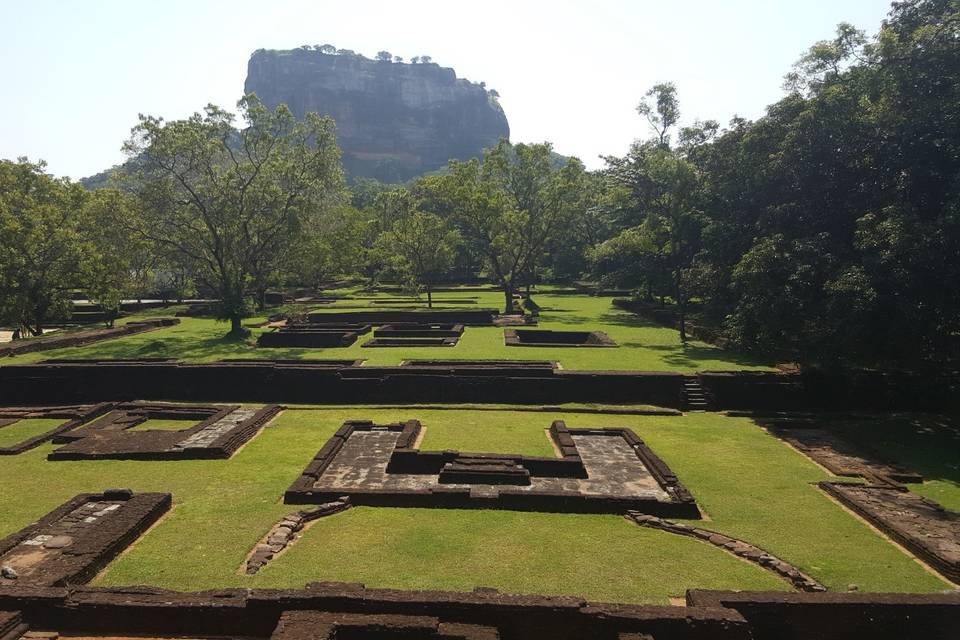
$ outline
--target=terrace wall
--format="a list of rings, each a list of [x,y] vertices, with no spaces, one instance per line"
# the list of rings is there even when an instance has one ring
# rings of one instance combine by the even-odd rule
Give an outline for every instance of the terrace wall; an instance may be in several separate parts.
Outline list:
[[[79,398],[238,402],[290,402],[348,404],[379,402],[554,404],[568,402],[644,403],[668,407],[679,407],[683,375],[671,373],[564,371],[544,369],[539,376],[507,367],[478,370],[474,367],[355,367],[302,365],[265,361],[261,364],[250,362],[222,362],[206,364],[105,362],[27,365],[0,367],[0,403],[35,404],[67,403]]]
[[[105,361],[46,363],[0,367],[0,404],[67,404],[139,399],[156,400],[239,402],[300,402],[342,404],[374,403],[484,403],[553,404],[581,402],[648,404],[681,409],[684,374],[668,372],[580,371],[542,368],[521,370],[508,366],[418,366],[374,367],[289,361],[246,361],[205,363]],[[807,410],[814,409],[936,411],[960,407],[960,378],[945,375],[935,379],[894,372],[854,372],[842,375],[827,375],[815,372],[788,374],[773,372],[718,371],[697,374],[714,410]]]

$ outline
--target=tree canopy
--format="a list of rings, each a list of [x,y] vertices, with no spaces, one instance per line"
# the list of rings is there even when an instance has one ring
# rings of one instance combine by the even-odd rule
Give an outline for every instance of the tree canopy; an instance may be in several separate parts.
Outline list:
[[[247,95],[237,105],[246,127],[234,129],[234,115],[214,105],[188,119],[170,122],[144,115],[126,145],[127,152],[143,159],[133,186],[143,208],[139,234],[191,266],[198,279],[217,293],[221,301],[221,317],[230,320],[233,334],[242,333],[240,322],[246,311],[246,287],[253,286],[261,298],[272,278],[289,258],[294,239],[314,216],[320,215],[342,201],[342,176],[332,120],[309,112],[301,122],[283,105],[270,112],[254,95]]]

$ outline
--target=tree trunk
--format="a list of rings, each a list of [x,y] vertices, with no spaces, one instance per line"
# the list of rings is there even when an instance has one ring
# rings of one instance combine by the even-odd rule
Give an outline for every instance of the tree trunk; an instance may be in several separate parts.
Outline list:
[[[531,296],[531,289],[532,285],[530,281],[529,280],[526,284],[526,288],[525,295],[526,299],[529,300]]]
[[[237,314],[231,316],[230,320],[231,324],[231,329],[230,334],[235,335],[240,335],[243,333],[243,329],[241,321],[241,317]]]
[[[428,308],[432,308],[432,288],[431,284],[428,283],[426,286],[427,291],[428,303]]]
[[[29,327],[30,331],[33,336],[41,336],[43,333],[43,326],[45,317],[45,313],[38,313],[36,319],[36,323],[35,327]]]
[[[505,301],[504,312],[507,315],[515,313],[515,310],[513,296],[513,288],[510,286],[504,286]]]
[[[266,287],[262,286],[258,286],[256,290],[256,302],[257,308],[260,312],[266,308]]]
[[[675,291],[678,319],[678,326],[681,342],[685,345],[687,341],[685,315],[685,299],[680,279],[679,273],[675,278]]]

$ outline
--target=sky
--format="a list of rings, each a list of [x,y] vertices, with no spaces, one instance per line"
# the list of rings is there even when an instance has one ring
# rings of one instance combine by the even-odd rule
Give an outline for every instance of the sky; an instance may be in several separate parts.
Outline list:
[[[232,107],[242,93],[249,55],[258,48],[284,49],[327,43],[372,57],[384,49],[407,59],[425,54],[464,77],[499,91],[514,142],[552,142],[557,153],[580,157],[590,169],[604,166],[600,156],[624,154],[632,140],[649,136],[649,128],[634,108],[652,84],[672,80],[677,86],[684,124],[699,118],[727,123],[734,115],[754,119],[783,95],[782,78],[803,52],[816,41],[831,38],[838,22],[849,22],[873,35],[889,10],[889,0],[594,0],[430,1],[382,2],[378,0],[217,0],[77,0],[0,0],[0,158],[45,159],[51,173],[76,179],[96,173],[125,160],[121,147],[141,112],[171,120],[186,117],[209,103]]]

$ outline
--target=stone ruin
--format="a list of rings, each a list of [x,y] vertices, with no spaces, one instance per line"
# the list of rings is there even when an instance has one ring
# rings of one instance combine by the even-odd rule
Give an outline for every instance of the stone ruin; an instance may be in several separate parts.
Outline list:
[[[563,331],[532,329],[504,329],[504,336],[505,346],[558,347],[614,347],[618,346],[607,334],[601,331]]]
[[[347,495],[354,504],[403,506],[470,507],[571,512],[602,512],[621,513],[628,509],[686,518],[700,518],[694,499],[669,468],[630,428],[568,429],[563,421],[555,421],[548,431],[559,457],[532,457],[506,454],[466,453],[455,451],[420,451],[415,445],[421,431],[420,421],[412,420],[402,423],[379,425],[366,421],[347,421],[318,453],[285,494],[285,502],[293,504],[322,503]]]
[[[347,347],[351,345],[361,336],[370,332],[372,325],[357,323],[322,323],[310,322],[284,325],[262,334],[257,338],[257,346],[271,348],[316,348]]]
[[[48,460],[127,459],[169,460],[199,458],[229,458],[234,452],[258,433],[280,410],[280,406],[272,405],[261,408],[246,408],[235,405],[183,405],[164,403],[131,402],[118,405],[101,418],[81,427],[61,433],[53,438],[53,442],[65,445],[48,454]],[[184,428],[177,430],[135,430],[151,419],[184,421]]]
[[[28,526],[0,540],[0,595],[4,587],[43,586],[60,586],[85,583],[95,575],[170,508],[172,495],[165,493],[134,493],[126,489],[114,489],[98,494],[80,494]]]

